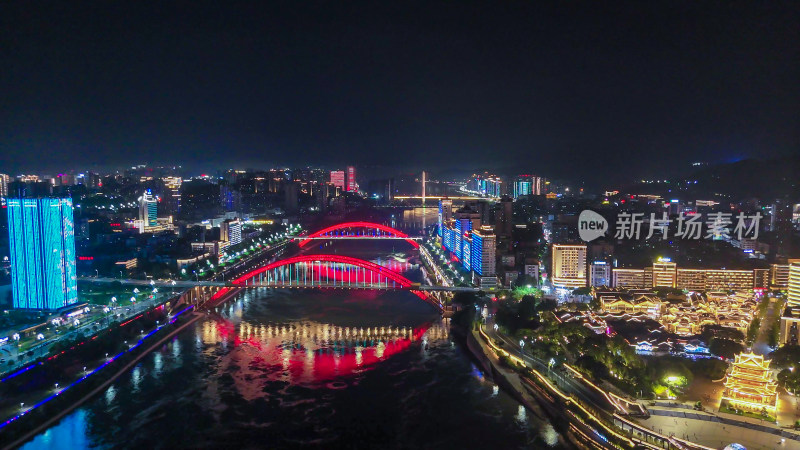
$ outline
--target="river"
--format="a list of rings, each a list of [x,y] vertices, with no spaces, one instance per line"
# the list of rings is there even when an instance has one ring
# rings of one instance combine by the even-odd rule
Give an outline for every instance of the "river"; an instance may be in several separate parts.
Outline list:
[[[214,310],[146,358],[102,393],[26,444],[24,449],[135,448],[504,448],[541,448],[556,445],[557,436],[552,427],[529,413],[482,374],[461,346],[450,337],[449,325],[433,308],[408,291],[280,290],[249,290]],[[405,258],[385,251],[379,261],[404,269]]]

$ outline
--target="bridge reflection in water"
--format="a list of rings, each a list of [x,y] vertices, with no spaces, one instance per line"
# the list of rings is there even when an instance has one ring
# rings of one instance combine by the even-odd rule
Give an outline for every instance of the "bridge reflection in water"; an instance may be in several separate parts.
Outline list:
[[[246,321],[236,323],[221,316],[215,315],[201,325],[199,340],[207,346],[206,351],[215,353],[221,346],[226,353],[220,370],[231,373],[241,393],[247,397],[255,398],[264,394],[259,386],[252,381],[261,378],[266,382],[277,381],[303,385],[315,385],[321,382],[329,382],[368,370],[374,365],[410,349],[414,345],[426,346],[430,342],[449,339],[449,330],[446,322],[426,323],[416,327],[396,326],[341,326],[309,320],[304,320],[287,323],[253,323]]]

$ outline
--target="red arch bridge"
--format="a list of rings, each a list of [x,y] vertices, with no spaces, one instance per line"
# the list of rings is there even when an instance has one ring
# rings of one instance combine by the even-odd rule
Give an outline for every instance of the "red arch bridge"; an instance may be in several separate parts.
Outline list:
[[[368,222],[347,222],[331,226],[305,236],[299,236],[294,239],[299,240],[299,246],[303,247],[309,244],[313,240],[317,239],[328,240],[351,239],[401,239],[406,241],[416,248],[419,248],[418,237],[411,237],[405,233],[390,227],[380,224]]]
[[[81,277],[82,281],[101,282],[120,282],[124,284],[156,287],[189,288],[199,287],[220,288],[209,300],[216,300],[222,298],[234,288],[324,288],[393,290],[397,289],[408,290],[440,309],[443,308],[437,296],[428,294],[438,292],[479,292],[479,289],[472,287],[452,287],[425,285],[413,282],[401,274],[373,262],[347,256],[324,254],[322,255],[302,255],[276,261],[249,272],[233,280],[225,282],[200,280],[196,281],[119,279],[111,278]]]

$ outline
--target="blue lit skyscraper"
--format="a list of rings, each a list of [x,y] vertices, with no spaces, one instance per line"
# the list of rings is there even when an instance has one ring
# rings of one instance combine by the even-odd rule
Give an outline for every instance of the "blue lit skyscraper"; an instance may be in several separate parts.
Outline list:
[[[55,198],[12,198],[7,201],[10,253],[12,273],[13,308],[54,310],[77,302],[77,280],[74,229],[72,200]]]
[[[140,204],[139,218],[142,222],[142,228],[156,227],[158,225],[157,218],[157,206],[158,202],[157,198],[153,195],[151,190],[147,189],[143,196],[139,198]]]

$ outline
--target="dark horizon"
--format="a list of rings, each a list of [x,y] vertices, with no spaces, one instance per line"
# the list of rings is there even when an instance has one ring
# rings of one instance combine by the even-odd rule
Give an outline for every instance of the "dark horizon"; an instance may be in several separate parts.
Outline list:
[[[331,4],[326,2],[222,5],[198,2],[182,7],[150,3],[115,4],[86,2],[78,4],[49,4],[33,9],[30,3],[3,4],[0,8],[4,102],[0,114],[0,172],[23,173],[140,164],[179,164],[196,168],[232,167],[377,165],[410,170],[466,170],[509,166],[596,186],[687,173],[692,162],[723,163],[749,158],[768,159],[797,153],[800,139],[800,8],[794,3],[745,4],[674,2],[604,6],[594,3],[563,5],[478,3]]]

